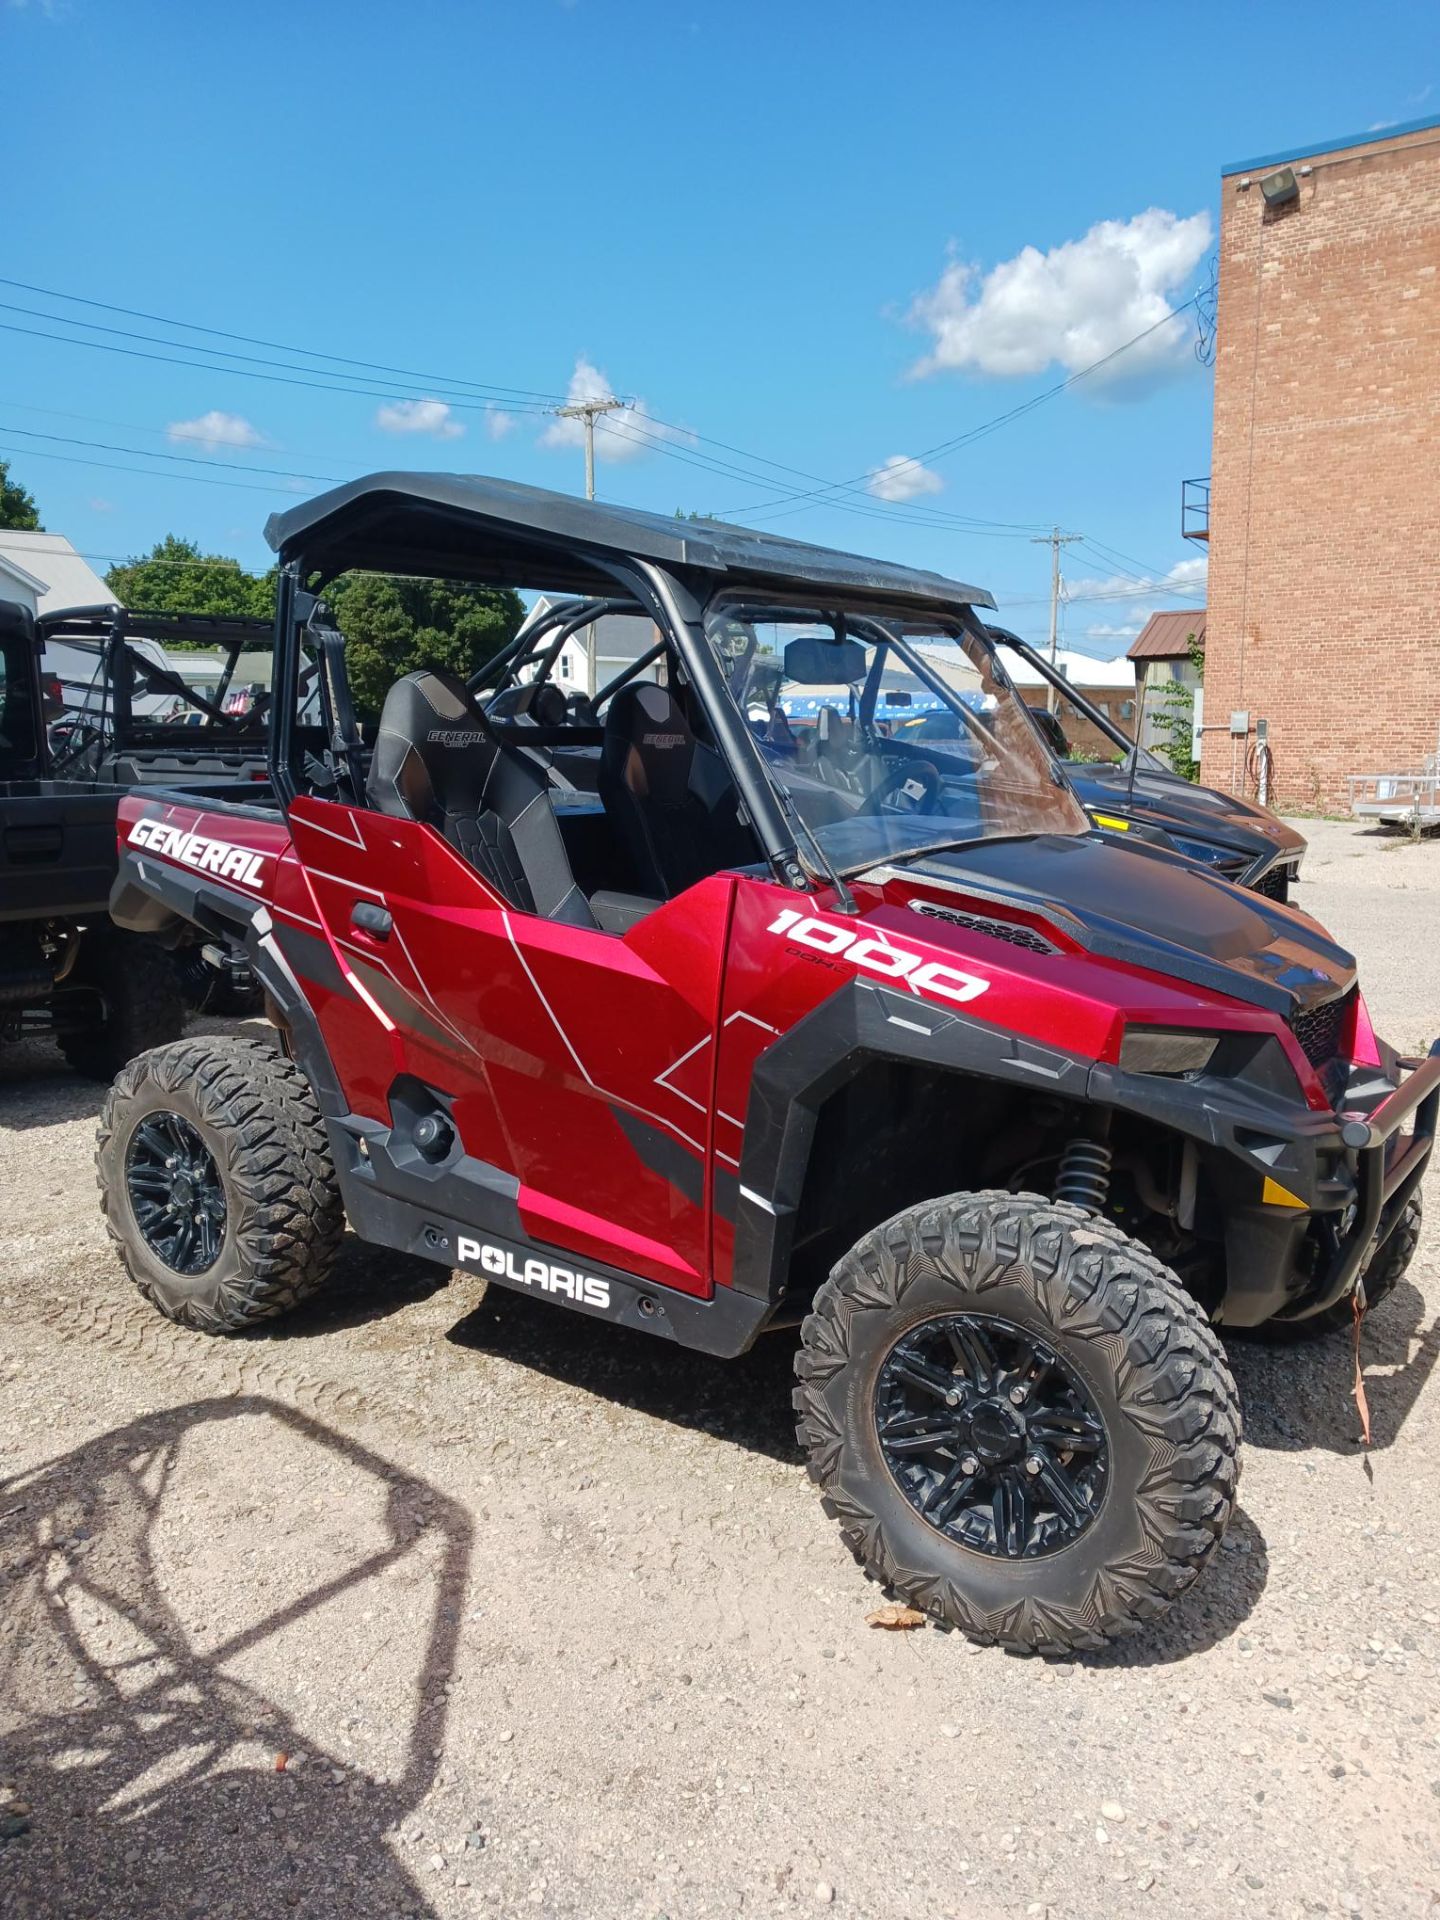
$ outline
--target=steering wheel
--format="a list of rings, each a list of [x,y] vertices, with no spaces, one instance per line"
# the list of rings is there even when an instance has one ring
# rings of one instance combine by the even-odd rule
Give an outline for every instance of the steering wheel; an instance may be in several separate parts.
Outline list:
[[[894,763],[857,809],[857,816],[874,816],[886,812],[899,814],[935,812],[943,794],[943,781],[938,768],[931,761],[906,759]]]

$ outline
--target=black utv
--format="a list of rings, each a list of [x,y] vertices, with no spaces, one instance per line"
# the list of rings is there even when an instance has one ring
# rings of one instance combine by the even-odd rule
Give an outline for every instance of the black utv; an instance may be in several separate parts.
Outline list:
[[[998,644],[1019,656],[1052,686],[1062,710],[1067,703],[1117,750],[1114,761],[1083,761],[1073,757],[1060,712],[1032,708],[1032,714],[1095,825],[1104,833],[1182,854],[1220,877],[1282,903],[1289,901],[1307,845],[1305,838],[1263,805],[1187,780],[1116,725],[1113,719],[1071,684],[1042,653],[1006,630],[992,624],[988,629]]]
[[[152,938],[115,927],[108,915],[108,898],[116,870],[116,815],[122,788],[113,781],[56,778],[46,731],[37,630],[28,608],[0,601],[0,1041],[51,1032],[71,1064],[89,1076],[106,1082],[137,1053],[180,1036],[185,1018],[180,983],[172,955]]]

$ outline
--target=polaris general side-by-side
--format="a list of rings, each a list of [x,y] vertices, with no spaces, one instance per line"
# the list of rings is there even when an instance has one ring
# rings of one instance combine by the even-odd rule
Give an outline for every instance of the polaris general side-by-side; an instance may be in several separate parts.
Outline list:
[[[137,791],[121,804],[117,921],[166,938],[188,923],[243,941],[281,1042],[191,1040],[151,1051],[120,1074],[102,1117],[98,1165],[107,1222],[129,1274],[160,1311],[199,1330],[237,1332],[288,1308],[326,1281],[346,1218],[357,1235],[718,1356],[740,1355],[765,1328],[798,1325],[797,1432],[825,1503],[866,1570],[898,1595],[985,1642],[1049,1651],[1094,1647],[1159,1615],[1198,1575],[1223,1535],[1235,1496],[1241,1416],[1215,1326],[1324,1320],[1381,1297],[1410,1257],[1440,1097],[1440,1055],[1403,1063],[1373,1034],[1350,957],[1307,917],[1162,850],[1098,834],[1000,665],[980,591],[936,576],[711,523],[682,523],[478,478],[394,473],[343,486],[270,521],[280,565],[269,789]],[[540,590],[549,610],[469,685],[439,670],[409,673],[391,688],[372,738],[355,724],[325,582],[364,568]],[[567,637],[614,610],[650,621],[655,643],[593,694],[555,682]],[[897,676],[955,717],[954,735],[911,740],[876,717]],[[318,683],[319,717],[296,695]]]

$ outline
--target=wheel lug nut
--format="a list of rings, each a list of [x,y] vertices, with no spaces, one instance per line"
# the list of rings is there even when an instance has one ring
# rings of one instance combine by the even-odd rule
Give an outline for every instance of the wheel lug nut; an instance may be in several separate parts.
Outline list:
[[[956,1407],[960,1404],[961,1396],[957,1390],[950,1390],[945,1397],[947,1406],[952,1407]]]
[[[1012,1404],[1017,1406],[1022,1405],[1026,1397],[1025,1389],[1018,1385],[1009,1390],[1009,1398]]]
[[[968,1476],[972,1476],[978,1472],[979,1463],[977,1458],[973,1455],[965,1455],[960,1463],[962,1473]]]
[[[1032,1455],[1027,1458],[1024,1464],[1024,1470],[1027,1475],[1033,1477],[1038,1476],[1042,1469],[1042,1461],[1036,1456]]]

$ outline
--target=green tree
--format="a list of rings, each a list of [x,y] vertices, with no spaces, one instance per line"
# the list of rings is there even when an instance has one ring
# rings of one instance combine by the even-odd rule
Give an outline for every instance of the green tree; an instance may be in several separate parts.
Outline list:
[[[1156,731],[1167,737],[1157,743],[1155,751],[1168,761],[1174,771],[1191,782],[1198,781],[1199,765],[1193,753],[1194,685],[1174,679],[1161,692],[1158,711],[1153,716]],[[1199,683],[1203,679],[1204,649],[1193,632],[1187,635],[1187,649]]]
[[[483,665],[516,633],[524,615],[524,605],[513,591],[440,581],[354,573],[326,586],[324,595],[347,642],[345,660],[357,717],[373,722],[392,683],[403,674],[424,667],[443,667],[465,679]]]
[[[8,462],[0,459],[0,529],[38,531],[42,529],[35,500],[24,487],[10,479]]]
[[[260,577],[245,571],[234,557],[201,553],[197,543],[169,534],[144,557],[109,569],[106,584],[119,602],[130,610],[185,615],[272,618],[275,604],[275,569]]]

